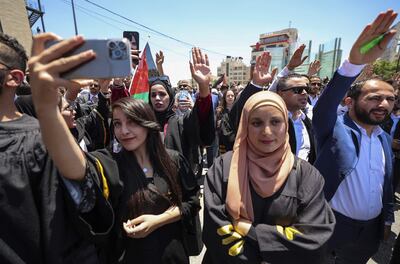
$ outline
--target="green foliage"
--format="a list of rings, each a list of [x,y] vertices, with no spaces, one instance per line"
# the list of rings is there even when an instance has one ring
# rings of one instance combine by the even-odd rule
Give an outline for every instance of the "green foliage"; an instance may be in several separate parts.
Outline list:
[[[373,65],[373,73],[381,77],[385,80],[390,79],[396,72],[397,60],[393,61],[377,60]]]

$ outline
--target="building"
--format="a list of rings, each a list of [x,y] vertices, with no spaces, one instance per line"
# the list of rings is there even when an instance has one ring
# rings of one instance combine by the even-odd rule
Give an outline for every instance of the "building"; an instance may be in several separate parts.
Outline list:
[[[263,34],[260,35],[259,40],[255,45],[251,45],[252,50],[251,55],[251,63],[254,64],[257,57],[265,51],[269,51],[272,57],[271,64],[271,68],[277,67],[279,71],[284,68],[294,51],[297,45],[298,33],[297,29],[293,28],[290,28]]]
[[[381,55],[380,59],[388,61],[394,61],[398,59],[399,50],[400,44],[400,22],[398,22],[398,23],[394,25],[394,29],[398,30],[397,31],[391,42],[389,44],[382,56]]]
[[[220,76],[220,75],[225,74],[227,78],[228,83],[230,84],[234,83],[239,84],[247,84],[250,78],[250,67],[249,67],[243,62],[243,58],[241,57],[235,57],[227,56],[221,63],[221,64],[217,69],[217,75]]]
[[[307,57],[307,58],[303,63],[303,64],[294,69],[295,73],[302,74],[307,74],[308,72],[309,66],[312,61],[311,51],[312,47],[312,41],[310,40],[306,40],[308,41],[302,41],[298,43],[298,47],[299,46],[303,44],[306,45],[306,46],[303,52],[303,59],[306,55]]]
[[[14,0],[11,5],[10,1],[0,1],[0,32],[10,35],[16,38],[24,47],[27,53],[30,54],[31,50],[32,40],[32,33],[31,28],[40,18],[42,22],[42,31],[44,31],[43,15],[42,6],[40,3],[40,0],[38,2],[31,0]]]
[[[341,62],[342,53],[341,46],[341,38],[336,38],[324,44],[320,44],[319,47],[318,53],[316,58],[320,61],[321,65],[321,69],[318,75],[322,78],[327,77],[331,78],[338,67],[340,66]]]

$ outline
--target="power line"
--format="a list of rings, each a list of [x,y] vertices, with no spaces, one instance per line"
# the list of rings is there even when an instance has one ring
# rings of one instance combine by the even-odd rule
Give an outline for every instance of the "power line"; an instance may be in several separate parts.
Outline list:
[[[75,2],[75,5],[79,11],[112,27],[122,31],[126,30],[115,25],[110,23],[107,21],[99,17],[104,17],[109,19],[111,20],[127,26],[132,26],[125,23],[119,21],[115,19],[105,16],[104,15],[76,4]],[[147,40],[143,37],[140,36],[141,41],[145,42],[149,42],[152,46],[157,46],[163,50],[167,50],[178,55],[186,58],[188,56],[184,54],[168,48],[162,46],[153,42],[154,41]],[[71,6],[71,3],[67,0],[58,0],[60,1],[70,6]],[[100,16],[98,17],[92,14],[94,14]]]
[[[145,25],[135,21],[129,18],[115,12],[107,8],[93,2],[89,0],[83,0],[95,6],[112,14],[130,22],[146,29],[152,32],[162,36],[166,38],[170,39],[187,46],[193,47],[197,46],[196,45],[183,41],[171,36],[154,29],[151,28]],[[218,52],[203,48],[201,48],[201,49],[210,53],[212,53],[224,56],[228,56],[228,55]]]

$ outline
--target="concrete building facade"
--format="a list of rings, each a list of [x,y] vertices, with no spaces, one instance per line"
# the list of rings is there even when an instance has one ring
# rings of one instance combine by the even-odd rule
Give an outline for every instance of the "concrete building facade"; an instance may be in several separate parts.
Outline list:
[[[27,3],[23,0],[10,0],[6,1],[2,0],[4,1],[0,1],[0,31],[6,34],[10,35],[14,37],[23,45],[28,55],[31,51],[32,39],[32,33],[28,17],[27,8]]]
[[[298,37],[298,32],[296,28],[289,28],[281,30],[263,34],[259,35],[259,41],[255,45],[251,45],[252,50],[251,55],[251,64],[255,63],[257,57],[265,51],[269,51],[272,57],[271,68],[277,67],[279,72],[285,66],[293,53],[297,45]]]
[[[227,78],[229,84],[236,83],[247,84],[250,78],[250,67],[246,65],[243,61],[243,58],[239,57],[234,57],[228,56],[221,62],[221,66],[217,67],[217,75],[219,76],[223,74],[225,74]]]

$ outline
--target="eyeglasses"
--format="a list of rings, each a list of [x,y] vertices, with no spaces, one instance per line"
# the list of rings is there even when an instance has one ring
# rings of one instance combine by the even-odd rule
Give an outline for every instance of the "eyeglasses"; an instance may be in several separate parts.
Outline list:
[[[311,86],[322,86],[322,84],[320,83],[315,82],[317,83],[310,83]]]
[[[293,93],[298,94],[302,94],[304,90],[305,90],[309,87],[307,86],[298,86],[294,87],[288,88],[280,91],[283,91],[281,92],[288,91],[293,91]]]

